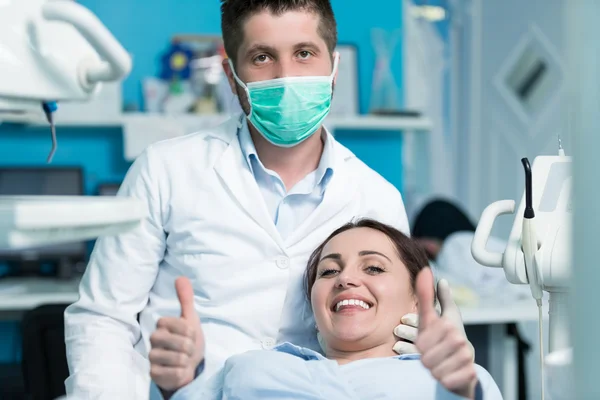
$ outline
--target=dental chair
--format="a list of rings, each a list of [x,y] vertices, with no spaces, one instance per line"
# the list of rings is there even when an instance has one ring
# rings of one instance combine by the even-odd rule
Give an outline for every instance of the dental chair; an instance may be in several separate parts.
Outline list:
[[[68,369],[64,336],[64,311],[68,304],[51,304],[40,306],[27,312],[22,319],[22,369],[26,399],[31,400],[53,400],[66,394],[64,382],[68,376]]]

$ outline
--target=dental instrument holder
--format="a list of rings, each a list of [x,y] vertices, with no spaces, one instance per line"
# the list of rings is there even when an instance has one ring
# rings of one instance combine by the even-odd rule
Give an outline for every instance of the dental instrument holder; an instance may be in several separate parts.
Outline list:
[[[514,284],[531,284],[533,294],[538,286],[549,294],[549,353],[570,347],[568,331],[568,289],[571,271],[571,184],[572,180],[571,157],[564,156],[562,151],[559,156],[539,156],[534,159],[531,174],[532,192],[530,202],[535,212],[535,216],[529,222],[534,226],[537,233],[537,249],[534,254],[531,268],[535,268],[535,274],[528,274],[525,261],[526,257],[522,247],[523,223],[528,193],[524,193],[517,211],[506,249],[503,253],[496,253],[486,250],[486,244],[491,233],[495,219],[501,215],[515,213],[515,201],[511,200],[498,201],[489,205],[483,212],[475,233],[471,249],[474,260],[485,266],[503,268],[508,281]]]

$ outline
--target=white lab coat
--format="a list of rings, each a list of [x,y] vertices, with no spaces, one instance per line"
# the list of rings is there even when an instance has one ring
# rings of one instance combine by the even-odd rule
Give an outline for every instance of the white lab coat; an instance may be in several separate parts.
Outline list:
[[[196,308],[201,318],[206,340],[206,363],[204,375],[209,376],[218,370],[229,356],[249,350],[267,348],[284,341],[317,349],[312,313],[304,297],[302,278],[310,253],[335,229],[356,217],[371,217],[392,225],[408,234],[408,224],[401,195],[393,186],[355,157],[348,149],[335,142],[334,151],[335,166],[322,203],[286,240],[282,240],[268,212],[257,184],[242,154],[237,136],[240,119],[236,117],[211,130],[161,142],[150,146],[134,163],[126,177],[119,194],[141,198],[149,211],[141,227],[120,236],[99,238],[80,286],[80,299],[65,311],[67,354],[71,376],[66,381],[67,392],[81,398],[142,399],[148,397],[150,378],[147,357],[150,348],[149,339],[159,318],[180,313],[173,282],[179,276],[188,276],[194,287]]]

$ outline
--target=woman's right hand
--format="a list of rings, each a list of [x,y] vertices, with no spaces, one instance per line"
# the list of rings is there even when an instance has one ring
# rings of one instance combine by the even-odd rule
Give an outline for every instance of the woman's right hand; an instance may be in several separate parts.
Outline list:
[[[432,271],[428,268],[424,268],[417,277],[416,290],[419,313],[419,331],[415,344],[421,355],[421,361],[424,366],[429,369],[433,377],[437,380],[448,390],[462,397],[473,399],[475,395],[475,390],[478,380],[474,362],[472,348],[466,337],[450,319],[438,315],[434,306],[434,300],[435,296]]]
[[[150,337],[151,349],[149,356],[151,367],[151,378],[163,391],[174,392],[190,383],[195,379],[196,369],[204,358],[205,350],[205,342],[200,320],[194,306],[194,295],[192,285],[186,277],[179,277],[175,283],[177,294],[181,307],[181,317],[163,317],[158,320],[157,329]]]

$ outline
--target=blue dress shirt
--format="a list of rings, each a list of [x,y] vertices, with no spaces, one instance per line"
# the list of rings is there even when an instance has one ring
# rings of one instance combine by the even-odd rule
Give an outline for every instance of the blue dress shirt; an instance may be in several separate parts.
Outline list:
[[[332,141],[327,139],[327,133],[323,127],[324,149],[317,169],[309,174],[287,192],[284,182],[277,173],[266,168],[259,159],[250,134],[247,121],[244,117],[240,124],[238,136],[242,152],[249,165],[261,192],[270,215],[281,236],[284,240],[313,212],[322,201],[327,185],[331,178],[334,168],[334,154]]]

